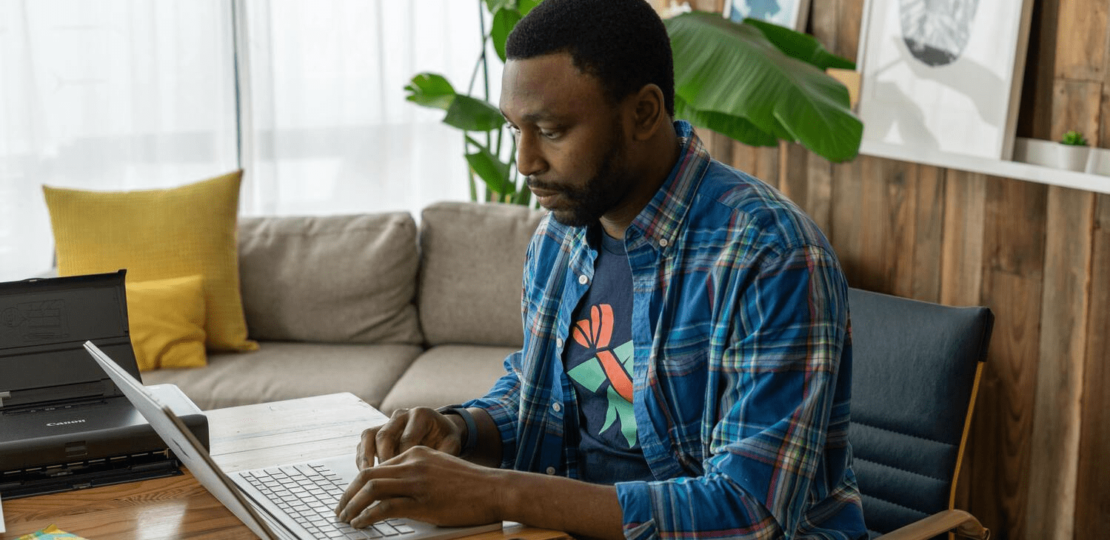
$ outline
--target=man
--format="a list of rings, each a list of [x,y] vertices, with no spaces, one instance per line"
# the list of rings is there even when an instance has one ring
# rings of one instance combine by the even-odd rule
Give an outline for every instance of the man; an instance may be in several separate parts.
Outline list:
[[[662,22],[644,0],[546,0],[521,21],[509,38],[500,107],[517,137],[518,167],[542,206],[549,210],[529,246],[523,281],[524,347],[506,360],[507,372],[486,396],[444,413],[422,408],[397,412],[383,427],[365,432],[358,450],[361,473],[341,500],[336,512],[357,527],[400,515],[449,526],[507,520],[593,537],[866,538],[847,437],[851,361],[846,285],[832,249],[811,220],[777,192],[753,178],[711,160],[688,124],[673,121],[673,71],[669,40]]]

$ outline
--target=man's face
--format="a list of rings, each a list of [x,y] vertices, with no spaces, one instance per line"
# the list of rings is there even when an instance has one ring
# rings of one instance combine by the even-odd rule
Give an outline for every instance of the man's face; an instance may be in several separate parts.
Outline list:
[[[592,224],[619,204],[629,191],[635,180],[629,172],[622,116],[606,97],[599,81],[574,67],[569,54],[561,53],[520,60],[509,60],[505,66],[500,108],[512,128],[517,141],[517,167],[528,179],[528,184],[541,206],[551,210],[555,219],[565,225],[582,226]]]

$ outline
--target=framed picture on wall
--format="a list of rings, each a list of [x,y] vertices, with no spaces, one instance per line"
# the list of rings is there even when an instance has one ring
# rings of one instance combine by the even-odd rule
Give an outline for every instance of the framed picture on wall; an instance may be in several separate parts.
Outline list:
[[[1033,0],[866,0],[857,65],[861,75],[861,92],[858,113],[864,124],[862,153],[911,161],[944,163],[947,155],[1009,161],[1012,154]]]
[[[745,18],[752,18],[768,22],[799,31],[804,31],[808,16],[810,0],[725,0],[723,15],[734,22],[740,22]]]

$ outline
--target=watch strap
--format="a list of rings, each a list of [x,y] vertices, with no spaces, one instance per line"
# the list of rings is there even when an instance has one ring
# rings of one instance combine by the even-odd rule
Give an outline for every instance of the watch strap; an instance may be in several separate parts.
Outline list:
[[[459,406],[446,406],[436,410],[438,412],[445,415],[452,414],[460,416],[463,420],[467,431],[464,444],[460,452],[460,456],[465,456],[472,452],[477,445],[478,431],[477,426],[472,414],[466,408]]]

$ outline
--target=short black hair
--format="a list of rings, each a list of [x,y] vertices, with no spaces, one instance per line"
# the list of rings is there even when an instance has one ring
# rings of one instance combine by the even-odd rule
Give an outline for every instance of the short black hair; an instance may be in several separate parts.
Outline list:
[[[554,53],[569,53],[575,66],[582,72],[598,78],[608,97],[615,103],[638,91],[647,84],[655,84],[662,90],[666,111],[674,117],[674,83],[673,58],[669,37],[663,22],[646,0],[544,0],[519,22],[508,38],[505,52],[509,59],[526,59]]]

